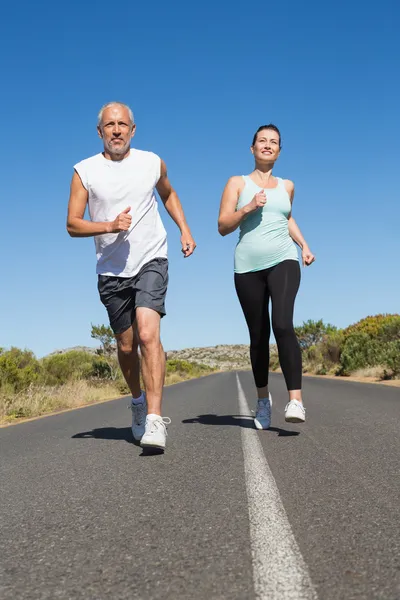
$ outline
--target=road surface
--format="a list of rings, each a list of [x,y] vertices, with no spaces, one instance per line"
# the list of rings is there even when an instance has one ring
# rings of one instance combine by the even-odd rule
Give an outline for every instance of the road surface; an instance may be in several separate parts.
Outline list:
[[[254,409],[254,392],[250,373],[231,372],[179,384],[165,389],[164,415],[172,418],[165,455],[144,455],[141,448],[132,443],[128,402],[126,398],[0,429],[1,470],[0,593],[1,600],[205,599],[332,600],[400,599],[400,389],[307,377],[304,382],[307,422],[303,426],[284,423],[286,395],[282,376],[272,375],[273,425],[269,431],[258,432],[254,429],[250,409]]]

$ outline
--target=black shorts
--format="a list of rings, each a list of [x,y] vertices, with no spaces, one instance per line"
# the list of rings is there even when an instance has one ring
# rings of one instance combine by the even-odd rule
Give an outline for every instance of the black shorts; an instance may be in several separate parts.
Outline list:
[[[104,275],[98,275],[98,289],[101,300],[107,310],[111,328],[115,334],[119,334],[127,330],[134,323],[136,307],[147,307],[159,313],[162,318],[165,314],[165,300],[168,282],[168,258],[156,258],[143,266],[139,273],[130,278]]]

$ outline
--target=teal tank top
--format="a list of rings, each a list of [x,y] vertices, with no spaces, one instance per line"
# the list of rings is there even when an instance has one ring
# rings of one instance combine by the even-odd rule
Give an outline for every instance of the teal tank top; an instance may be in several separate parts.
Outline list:
[[[239,239],[235,250],[234,269],[236,273],[246,273],[270,268],[285,260],[298,260],[298,254],[296,246],[289,234],[288,227],[288,219],[291,209],[291,202],[282,179],[277,177],[278,183],[277,188],[265,189],[267,201],[263,208],[247,216],[241,223]],[[256,185],[249,176],[243,176],[245,183],[244,188],[238,199],[237,210],[249,203],[255,195],[263,189]]]

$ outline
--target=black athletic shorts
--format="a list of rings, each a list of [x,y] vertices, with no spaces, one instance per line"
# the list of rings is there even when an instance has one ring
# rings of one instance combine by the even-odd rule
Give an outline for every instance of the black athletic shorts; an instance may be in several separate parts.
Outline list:
[[[98,289],[101,300],[107,310],[111,327],[116,335],[127,330],[134,323],[136,307],[146,307],[152,309],[159,313],[162,318],[165,314],[165,300],[168,282],[168,258],[156,258],[143,266],[139,273],[130,278],[104,275],[98,275]]]

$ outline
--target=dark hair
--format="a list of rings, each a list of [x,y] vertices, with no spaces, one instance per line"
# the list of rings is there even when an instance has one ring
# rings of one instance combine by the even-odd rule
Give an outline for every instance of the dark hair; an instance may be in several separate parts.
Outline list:
[[[269,129],[274,131],[278,134],[279,138],[279,148],[281,148],[281,135],[279,130],[278,127],[273,124],[269,124],[267,125],[263,125],[259,127],[254,135],[253,139],[252,146],[254,146],[257,140],[258,133],[266,129]]]

